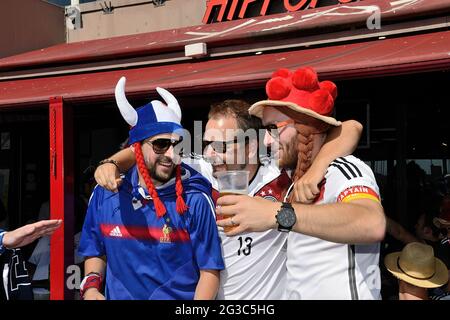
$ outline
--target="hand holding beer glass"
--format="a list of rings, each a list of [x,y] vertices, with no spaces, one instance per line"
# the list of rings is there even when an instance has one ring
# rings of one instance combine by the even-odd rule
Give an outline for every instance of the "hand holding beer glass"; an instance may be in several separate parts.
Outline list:
[[[247,195],[248,193],[249,175],[249,171],[241,171],[238,170],[234,171],[225,171],[217,173],[217,177],[219,192],[219,197],[227,195]],[[224,227],[224,231],[226,232],[230,231],[238,225],[234,225]],[[227,218],[221,215],[217,215],[217,220],[219,220]]]

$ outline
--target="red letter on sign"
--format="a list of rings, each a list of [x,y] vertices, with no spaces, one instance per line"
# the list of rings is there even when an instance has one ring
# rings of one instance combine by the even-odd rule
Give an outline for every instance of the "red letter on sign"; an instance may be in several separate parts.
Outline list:
[[[265,16],[267,11],[268,6],[270,2],[270,0],[264,0],[263,6],[262,7],[260,13],[261,16]]]
[[[354,1],[352,0],[339,0],[340,3],[348,3]]]
[[[290,0],[284,0],[284,5],[287,10],[291,12],[296,11],[300,9],[304,6],[307,1],[308,0],[300,0],[300,2],[296,5],[292,5],[290,4]]]
[[[220,22],[224,19],[223,18],[226,8],[227,4],[227,0],[207,0],[207,8],[205,14],[203,18],[203,23],[208,23],[213,7],[219,5],[221,6],[218,18],[217,19],[218,22]]]
[[[316,8],[316,7],[318,0],[311,0],[311,2],[309,6],[309,8]]]
[[[229,11],[227,18],[228,20],[232,20],[238,3],[238,0],[233,0],[232,4]]]
[[[250,3],[255,1],[257,0],[244,0],[244,2],[243,3],[239,14],[239,18],[244,18],[245,12],[249,4]]]

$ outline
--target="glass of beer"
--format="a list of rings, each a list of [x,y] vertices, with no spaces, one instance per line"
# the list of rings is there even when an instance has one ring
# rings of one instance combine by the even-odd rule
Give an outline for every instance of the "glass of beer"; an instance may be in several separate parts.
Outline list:
[[[218,184],[219,197],[227,195],[247,195],[248,193],[249,175],[249,171],[238,170],[229,171],[219,172],[216,173]],[[223,228],[226,233],[231,230],[236,226],[227,226]],[[217,215],[217,220],[221,220],[227,217],[221,215]]]

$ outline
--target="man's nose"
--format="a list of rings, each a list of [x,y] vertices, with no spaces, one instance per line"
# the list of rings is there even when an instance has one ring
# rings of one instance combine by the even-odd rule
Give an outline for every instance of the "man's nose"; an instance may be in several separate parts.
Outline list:
[[[266,147],[270,147],[275,141],[275,140],[270,133],[266,130],[265,133],[263,142]]]
[[[174,148],[175,147],[171,145],[164,154],[164,156],[165,156],[173,160],[175,155]]]
[[[211,158],[215,156],[216,156],[216,152],[215,151],[212,147],[211,145],[207,145],[203,152],[203,155],[207,158]]]

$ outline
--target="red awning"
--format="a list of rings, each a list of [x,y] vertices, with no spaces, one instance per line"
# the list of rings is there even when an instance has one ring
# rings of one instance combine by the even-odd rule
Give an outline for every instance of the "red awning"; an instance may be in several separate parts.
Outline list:
[[[122,75],[127,77],[127,94],[133,95],[148,94],[157,86],[165,87],[176,93],[195,93],[231,90],[237,88],[259,88],[268,79],[273,71],[282,67],[293,69],[300,66],[309,65],[316,67],[323,77],[334,79],[343,79],[450,69],[450,31],[432,33],[381,40],[285,52],[237,57],[149,67],[31,79],[0,82],[0,107],[47,104],[50,96],[62,96],[66,101],[83,102],[111,99],[116,82]]]
[[[375,7],[379,12],[384,27],[393,21],[422,17],[433,14],[444,14],[450,10],[450,0],[365,0],[341,5],[327,6],[318,8],[232,21],[181,28],[177,29],[153,32],[71,43],[58,45],[5,58],[0,60],[0,71],[7,71],[16,68],[34,68],[44,66],[52,66],[69,65],[74,63],[101,62],[120,58],[144,56],[166,52],[183,52],[186,44],[206,42],[209,48],[220,47],[226,44],[236,45],[258,41],[258,39],[286,39],[291,34],[302,35],[306,31],[326,29],[331,30],[339,26],[359,26],[365,28],[367,20],[374,14]]]

